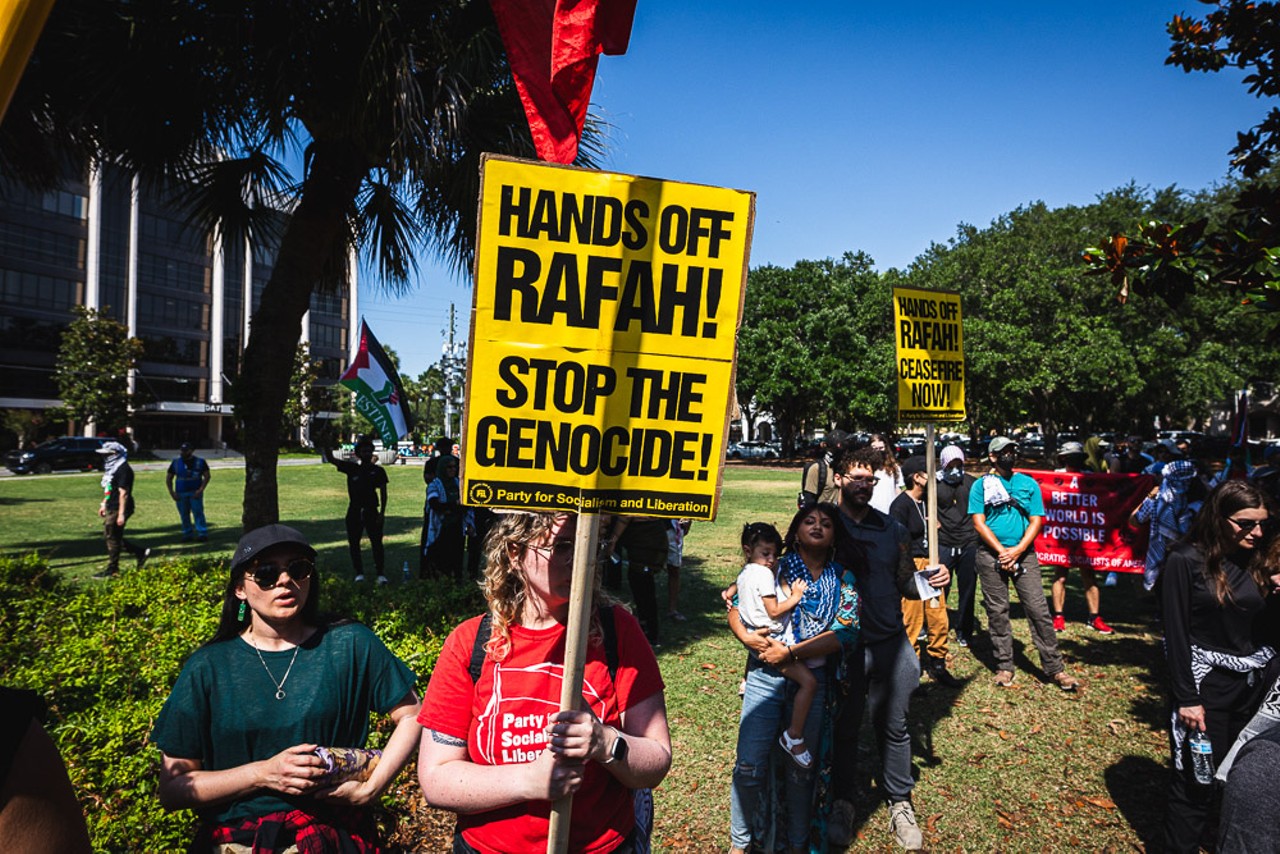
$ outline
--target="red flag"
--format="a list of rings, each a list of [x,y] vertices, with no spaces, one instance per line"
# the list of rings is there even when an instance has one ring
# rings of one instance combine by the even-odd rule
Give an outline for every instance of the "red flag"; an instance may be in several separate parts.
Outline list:
[[[592,89],[599,53],[618,55],[626,52],[637,0],[490,0],[514,79],[526,113],[538,156],[547,162],[571,163],[576,157]]]

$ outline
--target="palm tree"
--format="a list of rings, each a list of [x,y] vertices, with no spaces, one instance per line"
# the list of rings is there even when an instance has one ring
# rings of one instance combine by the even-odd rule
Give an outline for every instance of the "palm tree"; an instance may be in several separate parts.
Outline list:
[[[464,270],[473,252],[480,155],[483,151],[533,157],[535,153],[488,4],[485,0],[252,0],[235,4],[185,0],[59,0],[0,130],[0,173],[36,182],[52,182],[62,162],[82,162],[86,156],[119,163],[159,186],[179,187],[193,221],[231,242],[269,230],[282,199],[292,215],[276,236],[280,250],[257,310],[233,395],[244,438],[246,469],[243,521],[246,530],[278,520],[276,463],[293,356],[312,294],[343,280],[351,249],[360,249],[390,290],[408,288],[417,252],[425,248]],[[590,164],[599,150],[600,136],[590,127],[578,163]],[[288,176],[281,159],[299,146],[303,154],[301,176]]]

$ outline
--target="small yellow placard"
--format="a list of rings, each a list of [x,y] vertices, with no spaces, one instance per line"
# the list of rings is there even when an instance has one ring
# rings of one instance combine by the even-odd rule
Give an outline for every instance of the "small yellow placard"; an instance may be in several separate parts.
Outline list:
[[[894,324],[899,422],[953,422],[966,420],[964,377],[965,372],[960,294],[908,288],[893,288]]]

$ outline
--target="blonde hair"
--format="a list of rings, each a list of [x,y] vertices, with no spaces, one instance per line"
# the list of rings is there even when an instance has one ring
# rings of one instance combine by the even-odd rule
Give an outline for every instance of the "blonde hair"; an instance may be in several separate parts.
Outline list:
[[[492,622],[491,636],[485,645],[485,652],[495,661],[503,661],[510,652],[511,642],[510,627],[519,623],[527,598],[527,588],[520,561],[525,549],[550,533],[558,519],[565,518],[567,514],[515,512],[503,515],[490,531],[484,545],[484,568],[481,588],[488,604]],[[599,562],[596,558],[592,573],[592,597],[589,639],[591,643],[603,642],[597,611],[602,606],[617,604],[615,600],[601,589],[601,575]],[[518,546],[516,554],[508,547],[513,544]]]

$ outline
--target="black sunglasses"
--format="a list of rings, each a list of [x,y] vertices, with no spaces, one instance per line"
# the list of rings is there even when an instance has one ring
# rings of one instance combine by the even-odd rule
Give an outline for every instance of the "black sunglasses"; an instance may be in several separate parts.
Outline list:
[[[287,572],[292,580],[300,582],[310,577],[316,568],[312,560],[304,558],[291,560],[287,565],[282,565],[272,562],[256,562],[244,573],[253,579],[261,589],[266,590],[272,589],[278,585],[281,574]]]
[[[1261,520],[1249,519],[1242,520],[1230,517],[1227,517],[1230,522],[1235,525],[1242,535],[1248,535],[1256,528],[1260,528],[1263,534],[1269,533],[1273,528],[1273,522],[1270,518]]]

